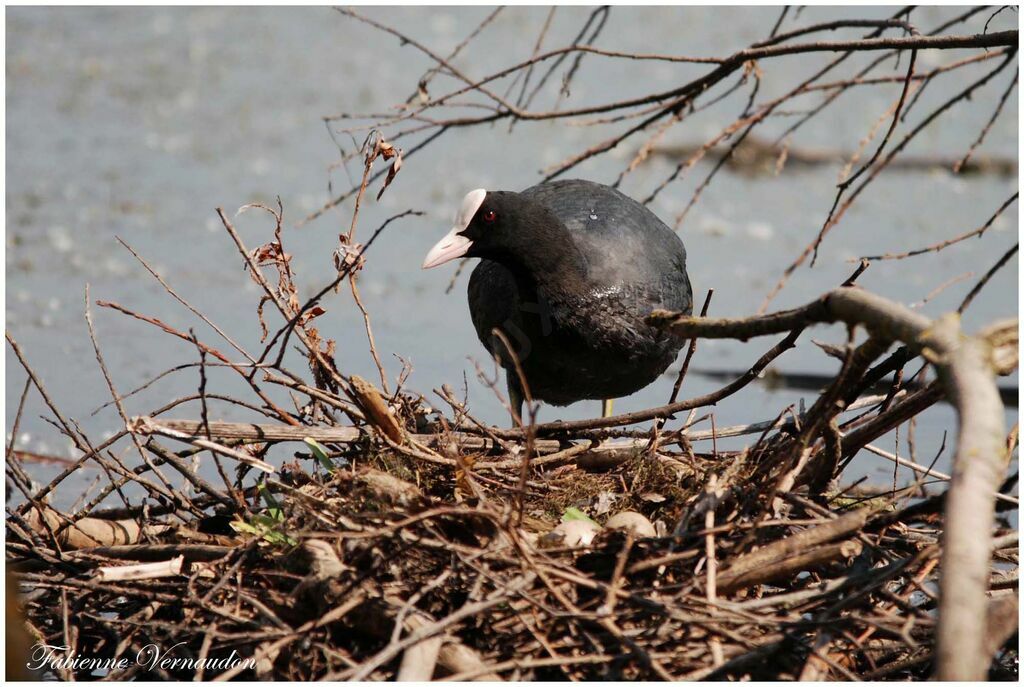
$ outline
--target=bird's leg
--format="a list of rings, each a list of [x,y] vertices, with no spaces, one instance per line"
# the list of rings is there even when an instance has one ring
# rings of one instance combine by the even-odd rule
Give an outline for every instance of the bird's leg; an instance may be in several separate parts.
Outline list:
[[[511,415],[512,426],[515,427],[522,422],[522,409],[524,401],[524,395],[514,370],[506,370],[506,379]]]
[[[613,405],[614,399],[604,399],[602,402],[602,418],[611,417],[613,414]]]

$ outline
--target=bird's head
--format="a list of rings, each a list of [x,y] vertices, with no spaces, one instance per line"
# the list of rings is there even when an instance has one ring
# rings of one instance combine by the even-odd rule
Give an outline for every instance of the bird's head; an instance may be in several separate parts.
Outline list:
[[[547,209],[514,192],[477,189],[466,194],[456,215],[454,225],[446,235],[430,249],[421,267],[428,269],[462,257],[480,257],[502,262],[520,259],[541,248],[536,242],[543,239],[548,230],[561,224]]]

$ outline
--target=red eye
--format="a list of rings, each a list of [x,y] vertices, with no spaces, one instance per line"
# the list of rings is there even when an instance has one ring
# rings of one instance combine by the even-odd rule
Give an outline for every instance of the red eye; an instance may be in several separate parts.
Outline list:
[[[488,223],[492,223],[496,221],[496,215],[495,211],[491,210],[486,210],[482,215],[482,220]]]

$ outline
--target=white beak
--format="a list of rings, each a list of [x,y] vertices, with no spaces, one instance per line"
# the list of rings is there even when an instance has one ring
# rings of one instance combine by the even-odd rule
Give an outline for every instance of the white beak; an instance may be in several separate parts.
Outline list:
[[[457,234],[465,228],[456,226],[437,243],[431,249],[426,256],[422,265],[423,269],[431,268],[464,256],[473,243],[469,238]]]
[[[468,252],[472,245],[472,240],[459,234],[467,228],[486,197],[486,189],[477,189],[468,193],[464,198],[455,219],[455,223],[451,230],[436,244],[432,248],[425,257],[422,268],[426,269],[434,267],[463,256]]]

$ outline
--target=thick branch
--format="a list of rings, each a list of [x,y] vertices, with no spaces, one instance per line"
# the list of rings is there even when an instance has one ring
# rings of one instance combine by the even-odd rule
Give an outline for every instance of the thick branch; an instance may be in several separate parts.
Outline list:
[[[937,368],[946,394],[958,411],[959,429],[957,448],[946,504],[938,636],[938,677],[942,680],[985,680],[991,658],[985,647],[985,618],[979,609],[986,608],[995,500],[1006,466],[1004,408],[994,379],[998,366],[993,343],[983,337],[969,337],[960,330],[959,317],[954,312],[934,321],[904,306],[856,288],[844,286],[803,307],[766,316],[737,320],[709,319],[675,315],[661,311],[650,316],[650,323],[667,328],[680,337],[745,338],[773,334],[814,323],[837,322],[865,326],[875,338],[903,341],[909,349],[922,355]]]
[[[985,647],[987,597],[991,536],[994,524],[995,493],[1005,473],[1007,454],[1005,442],[1004,410],[995,384],[990,347],[986,342],[962,335],[956,315],[948,315],[938,321],[928,337],[930,346],[940,353],[936,364],[947,392],[957,407],[960,425],[952,479],[947,497],[940,591],[941,599],[938,633],[938,680],[986,680],[991,657]]]
[[[753,337],[776,334],[818,323],[844,322],[850,325],[862,324],[877,338],[902,341],[915,350],[921,348],[917,338],[932,324],[928,318],[904,306],[855,287],[841,287],[802,307],[758,317],[738,319],[716,319],[677,315],[664,311],[655,311],[648,319],[649,324],[668,329],[681,338],[729,338],[743,340]]]

